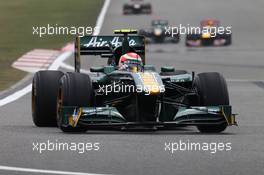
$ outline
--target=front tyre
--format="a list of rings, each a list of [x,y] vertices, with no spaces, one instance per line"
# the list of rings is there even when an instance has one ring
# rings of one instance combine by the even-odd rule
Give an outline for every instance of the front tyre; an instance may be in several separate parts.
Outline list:
[[[225,105],[229,105],[229,96],[226,82],[223,76],[220,74],[216,72],[209,72],[207,73],[201,73],[197,75],[194,81],[194,88],[196,88],[197,92],[200,97],[198,106],[212,106]],[[225,130],[227,126],[227,122],[223,124],[217,125],[202,125],[197,127],[200,132],[205,133],[219,133]]]
[[[32,116],[34,124],[39,127],[48,127],[55,126],[57,125],[56,118],[56,102],[57,94],[59,87],[59,81],[62,76],[63,76],[63,73],[59,71],[40,71],[34,74],[32,85]]]
[[[57,106],[57,119],[59,128],[64,132],[86,132],[87,129],[84,127],[79,127],[65,126],[62,121],[63,120],[63,116],[59,114],[61,114],[61,107],[64,106],[71,106],[86,107],[93,106],[94,104],[94,93],[92,83],[90,78],[89,75],[85,74],[72,72],[68,72],[61,78],[59,91],[58,95]]]

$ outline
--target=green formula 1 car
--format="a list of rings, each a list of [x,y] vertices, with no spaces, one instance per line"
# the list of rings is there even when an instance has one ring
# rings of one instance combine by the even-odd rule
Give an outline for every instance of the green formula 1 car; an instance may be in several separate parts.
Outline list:
[[[140,128],[149,129],[160,129],[175,128],[179,126],[196,126],[200,132],[211,132],[216,133],[224,131],[228,125],[236,125],[235,116],[232,114],[226,82],[221,74],[214,72],[201,73],[196,75],[183,70],[176,70],[172,67],[162,67],[160,72],[157,72],[153,66],[146,64],[145,57],[145,44],[144,37],[137,35],[137,31],[131,30],[117,30],[113,36],[91,36],[77,37],[75,45],[75,72],[62,73],[61,71],[40,71],[36,73],[33,80],[32,99],[32,108],[33,120],[36,126],[58,126],[63,132],[84,132],[91,129],[105,128],[128,129],[136,129]],[[81,73],[80,64],[80,55],[97,55],[108,58],[108,65],[101,67],[92,67],[89,74]],[[120,64],[131,63],[123,67],[127,68],[122,70]],[[131,60],[133,55],[137,57]]]
[[[167,20],[155,19],[157,20],[152,20],[151,24],[151,28],[147,29],[143,29],[139,30],[139,34],[145,36],[146,42],[149,43],[175,43],[175,44],[179,43],[180,39],[180,34],[178,34],[172,37],[171,35],[166,33],[166,28],[169,28],[169,21]]]

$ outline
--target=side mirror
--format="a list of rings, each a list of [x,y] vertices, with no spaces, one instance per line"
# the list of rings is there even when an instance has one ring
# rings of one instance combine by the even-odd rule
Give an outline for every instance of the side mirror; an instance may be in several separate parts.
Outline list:
[[[175,70],[175,68],[170,66],[165,66],[167,67],[161,67],[161,72],[174,72]]]
[[[104,72],[104,67],[91,67],[90,70],[92,72]]]

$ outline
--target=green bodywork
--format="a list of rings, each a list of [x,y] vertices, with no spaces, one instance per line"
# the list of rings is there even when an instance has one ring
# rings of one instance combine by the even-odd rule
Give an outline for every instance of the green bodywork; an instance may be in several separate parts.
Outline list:
[[[77,127],[83,125],[116,126],[123,126],[140,124],[142,125],[149,124],[163,126],[193,125],[208,124],[211,122],[214,124],[218,124],[225,121],[229,125],[236,125],[235,117],[236,116],[232,114],[232,110],[231,106],[195,106],[183,107],[179,106],[177,112],[175,112],[175,108],[171,108],[171,105],[164,104],[164,108],[159,114],[157,118],[157,122],[128,122],[124,116],[113,106],[91,107],[86,107],[84,106],[80,107],[76,106],[68,107],[62,107],[61,114],[63,117],[63,122],[65,126],[72,125],[70,126]],[[91,68],[91,72],[90,76],[93,83],[98,84],[107,84],[109,80],[109,76],[117,75],[122,77],[122,74],[126,75],[130,75],[133,79],[135,85],[142,85],[140,78],[138,73],[120,72],[122,71],[115,70],[113,66],[106,66],[102,67],[95,67]],[[160,76],[157,72],[153,71],[153,66],[149,65],[144,66],[148,68],[146,71],[152,72],[157,78],[159,84],[163,85],[162,81],[164,79],[168,80],[173,83],[192,83],[194,77],[190,74],[185,74],[165,76]],[[163,67],[162,70],[165,71],[169,71],[172,69]],[[80,115],[78,119],[78,114]]]
[[[169,105],[164,104],[164,110],[160,111],[159,116],[157,119],[157,122],[151,122],[141,123],[142,125],[151,123],[154,125],[165,125],[169,124],[174,126],[181,125],[192,125],[205,124],[209,121],[215,121],[219,120],[225,122],[229,125],[236,125],[235,117],[232,113],[231,106],[199,106],[179,107],[177,112]],[[124,126],[138,124],[140,123],[135,122],[128,122],[124,116],[113,106],[92,107],[88,107],[82,106],[83,107],[74,106],[70,107],[69,106],[65,107],[62,107],[61,114],[63,117],[63,122],[65,126],[70,125],[77,127],[82,124],[89,125],[105,125],[109,126],[113,125]],[[123,74],[127,76],[128,75],[132,77],[135,85],[142,85],[140,78],[138,73],[123,72],[115,70],[113,66],[105,66],[103,67],[92,67],[90,76],[94,84],[107,84],[111,76],[118,76],[122,77]],[[145,65],[146,71],[152,72],[159,84],[163,85],[162,81],[165,79],[171,82],[176,83],[192,83],[194,77],[190,74],[185,74],[165,76],[160,76],[155,70],[153,66],[149,65]],[[174,69],[163,67],[160,69],[165,72],[171,71]],[[194,121],[200,121],[198,123]]]
[[[184,107],[180,107],[178,113],[174,116],[173,120],[169,121],[145,122],[146,123],[127,122],[125,118],[118,111],[115,107],[76,107],[72,106],[72,107],[67,106],[62,108],[63,124],[65,127],[70,125],[74,127],[79,125],[79,123],[87,125],[109,126],[113,125],[120,126],[137,125],[135,124],[145,125],[147,124],[163,126],[169,125],[172,126],[191,125],[208,124],[208,121],[214,121],[220,120],[224,118],[226,123],[229,125],[237,125],[235,120],[235,116],[231,112],[231,106],[221,106],[199,107],[190,107],[188,108]],[[199,123],[196,123],[195,120],[199,121]],[[80,118],[78,118],[78,114],[80,114]],[[167,115],[165,113],[160,115]],[[217,122],[214,124],[218,124]]]
[[[138,125],[142,126],[149,125],[163,127],[189,125],[199,126],[200,125],[236,125],[235,117],[232,113],[232,107],[228,105],[224,106],[196,106],[199,102],[200,98],[197,89],[193,88],[194,78],[194,73],[179,73],[172,67],[161,67],[161,73],[157,72],[154,66],[145,64],[145,40],[143,36],[134,35],[128,36],[129,33],[134,33],[134,31],[124,30],[114,32],[117,34],[123,33],[123,36],[93,36],[77,37],[75,60],[75,72],[80,72],[80,55],[99,55],[103,57],[114,59],[115,65],[110,64],[106,66],[98,67],[91,67],[89,75],[93,88],[95,105],[92,107],[88,105],[91,102],[87,101],[87,106],[62,106],[60,111],[61,123],[63,127],[112,126],[118,126],[122,127]],[[129,52],[134,52],[140,55],[142,59],[144,67],[142,72],[121,71],[117,69],[118,61],[116,58],[120,58],[120,54],[128,53]],[[143,87],[144,90],[140,92],[110,93],[112,94],[99,93],[101,88],[100,85],[113,87],[115,83],[130,85],[134,87]],[[150,86],[156,86],[159,90],[151,89]]]

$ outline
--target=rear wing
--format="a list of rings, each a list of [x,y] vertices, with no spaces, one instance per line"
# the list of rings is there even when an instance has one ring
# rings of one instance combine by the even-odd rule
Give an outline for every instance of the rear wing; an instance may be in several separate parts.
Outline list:
[[[102,36],[85,36],[81,37],[77,36],[76,38],[75,45],[75,71],[78,72],[80,71],[80,56],[83,55],[100,55],[103,57],[109,57],[113,56],[113,50],[114,50],[121,47],[124,39],[127,38],[129,45],[130,48],[135,52],[140,55],[144,63],[145,63],[145,40],[144,36],[134,35],[130,35],[128,36],[126,32],[124,35]],[[119,34],[123,32],[115,32]]]

